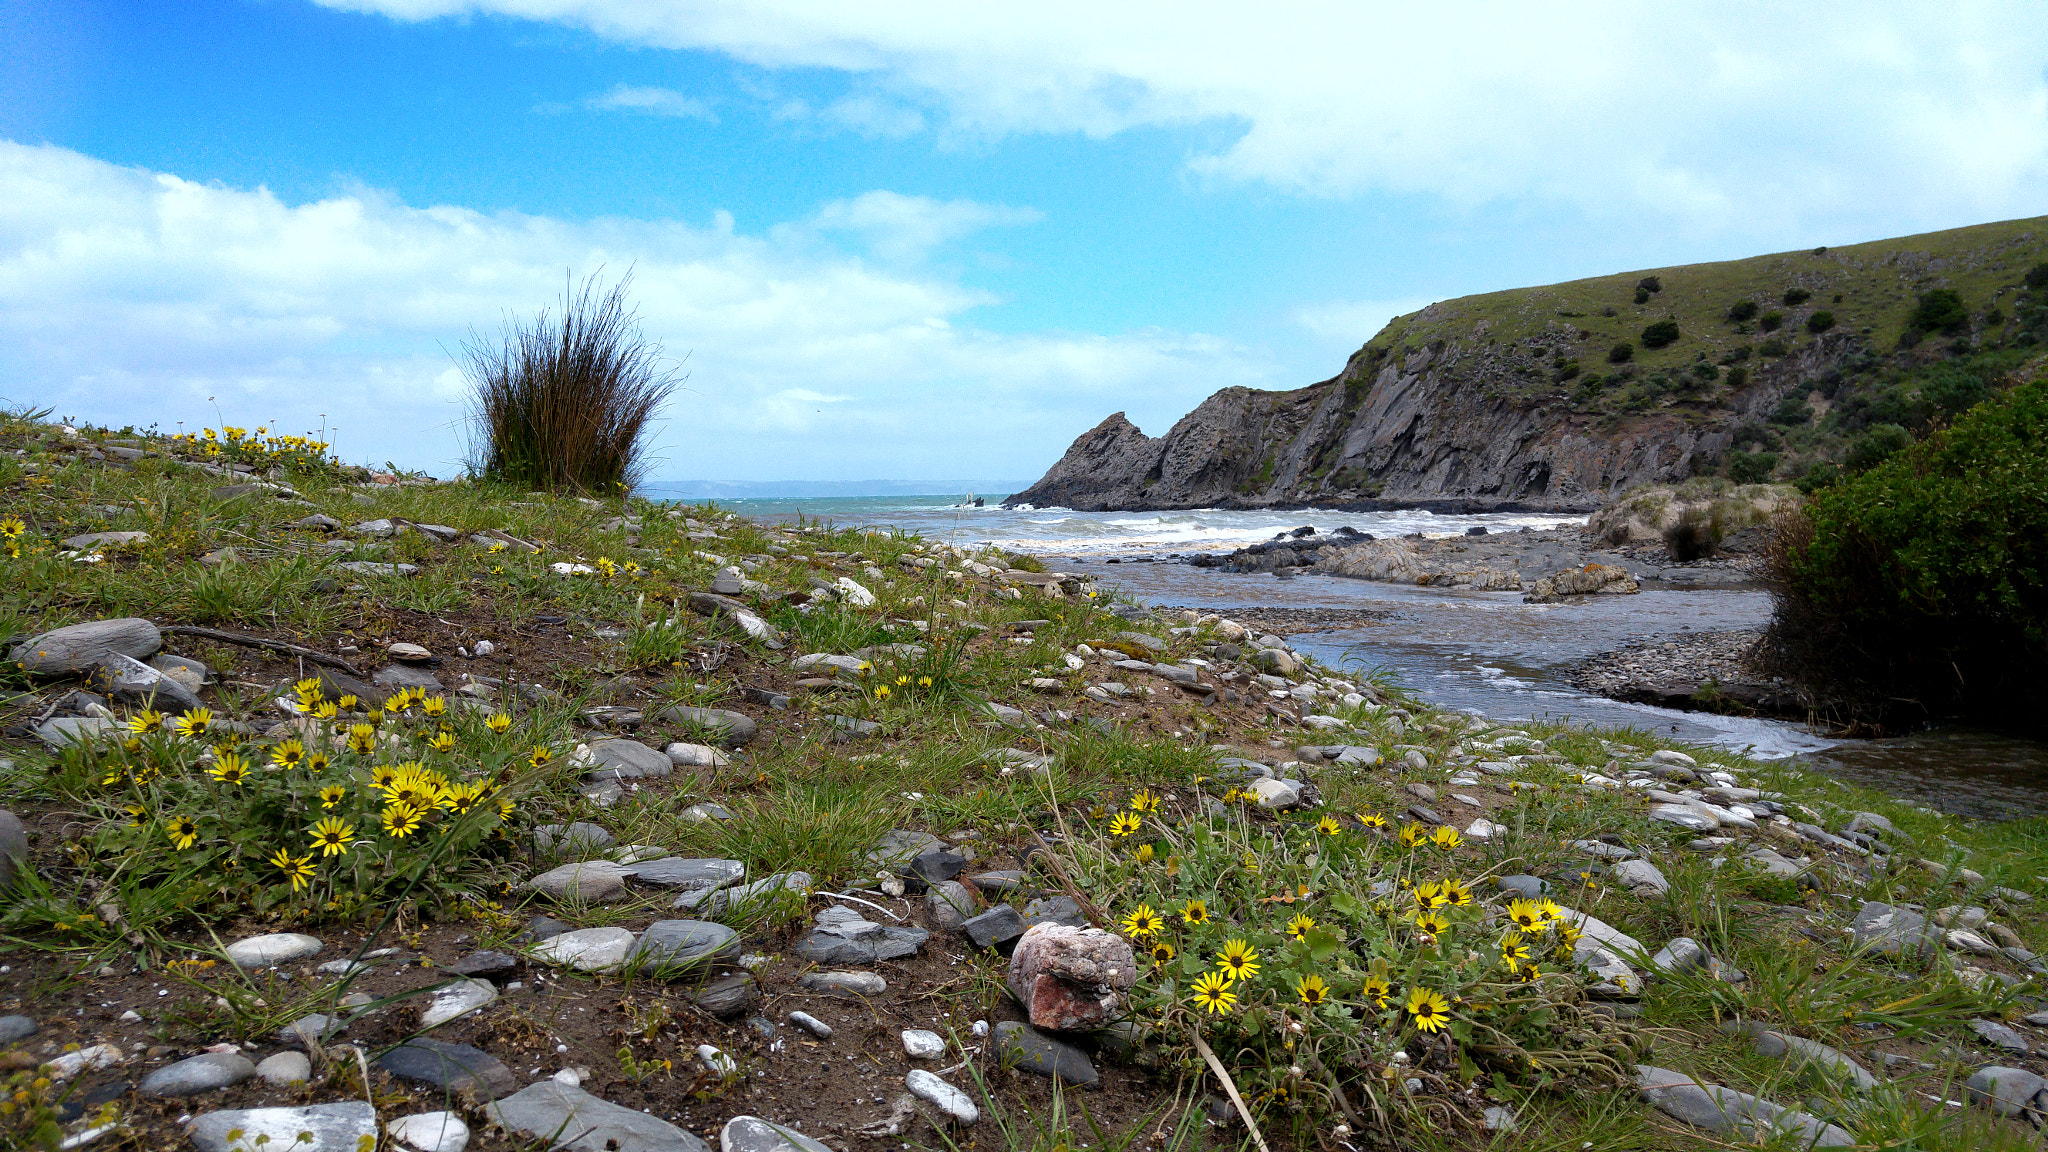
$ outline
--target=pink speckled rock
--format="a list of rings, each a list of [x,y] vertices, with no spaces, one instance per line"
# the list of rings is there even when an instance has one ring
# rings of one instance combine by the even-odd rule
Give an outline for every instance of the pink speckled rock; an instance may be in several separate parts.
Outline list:
[[[1121,992],[1135,984],[1136,964],[1131,945],[1121,937],[1098,928],[1077,928],[1043,922],[1028,929],[1016,944],[1008,972],[1008,987],[1027,1010],[1032,1026],[1057,1032],[1099,1029],[1117,1018],[1123,1003]]]

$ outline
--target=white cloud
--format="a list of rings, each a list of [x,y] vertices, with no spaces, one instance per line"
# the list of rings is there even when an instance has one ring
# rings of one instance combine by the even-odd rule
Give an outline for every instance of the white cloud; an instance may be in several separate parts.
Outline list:
[[[1326,301],[1297,308],[1291,316],[1296,324],[1319,338],[1340,341],[1354,348],[1362,344],[1394,318],[1418,311],[1434,301],[1414,298],[1397,300]]]
[[[970,320],[992,297],[937,274],[882,271],[821,241],[825,228],[851,230],[876,249],[913,253],[976,228],[1024,219],[1019,210],[876,193],[826,207],[816,218],[749,237],[722,212],[707,225],[620,219],[579,222],[445,206],[416,208],[368,188],[310,203],[111,164],[61,148],[0,142],[0,397],[114,425],[214,424],[214,403],[236,424],[276,421],[290,431],[339,426],[338,447],[351,461],[393,461],[446,474],[461,451],[462,382],[451,355],[472,330],[486,335],[559,299],[566,271],[634,272],[634,295],[646,330],[691,374],[658,435],[659,476],[749,479],[1037,475],[1078,433],[1119,407],[1163,427],[1219,386],[1282,384],[1259,356],[1214,338],[1149,330],[1121,335],[987,332]]]
[[[667,88],[629,85],[621,83],[602,94],[590,97],[583,102],[585,107],[596,110],[613,110],[630,111],[666,117],[699,119],[715,124],[719,120],[706,101]]]
[[[1201,124],[1231,128],[1226,144],[1190,157],[1194,173],[1327,196],[1374,190],[1425,194],[1464,204],[1529,195],[1572,205],[1599,217],[1663,216],[1697,228],[1759,233],[1827,222],[1858,235],[2042,212],[2048,179],[2048,25],[2028,0],[1692,4],[1595,3],[1564,7],[1505,2],[1432,5],[1051,2],[1030,7],[945,3],[831,4],[800,0],[750,0],[718,4],[661,0],[321,0],[329,5],[414,21],[479,12],[581,27],[621,43],[720,52],[758,67],[839,69],[952,134],[1079,133],[1101,136],[1140,126]]]

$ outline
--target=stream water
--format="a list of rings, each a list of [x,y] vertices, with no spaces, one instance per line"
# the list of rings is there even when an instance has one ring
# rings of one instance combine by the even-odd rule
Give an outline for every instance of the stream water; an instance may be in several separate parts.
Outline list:
[[[1797,756],[1819,771],[1962,816],[1997,818],[2048,814],[2048,744],[1953,727],[1882,741],[1840,741],[1784,721],[1715,716],[1613,701],[1583,693],[1565,679],[1569,667],[1585,657],[1659,635],[1760,626],[1771,612],[1768,595],[1756,589],[1657,591],[1549,605],[1522,604],[1520,594],[1428,589],[1325,576],[1236,575],[1192,567],[1167,557],[1199,551],[1225,551],[1310,523],[1326,531],[1343,524],[1377,535],[1456,535],[1480,524],[1495,532],[1576,524],[1580,518],[1525,514],[1441,515],[1417,511],[1360,513],[1215,511],[1120,513],[1020,510],[966,506],[962,495],[741,501],[730,506],[757,519],[823,518],[838,523],[900,528],[959,545],[992,544],[1045,557],[1051,566],[1084,573],[1143,602],[1220,611],[1253,607],[1372,609],[1385,615],[1347,630],[1295,635],[1296,646],[1332,662],[1391,670],[1405,685],[1440,706],[1477,711],[1500,720],[1553,719],[1654,728],[1675,739],[1740,749],[1765,758]]]

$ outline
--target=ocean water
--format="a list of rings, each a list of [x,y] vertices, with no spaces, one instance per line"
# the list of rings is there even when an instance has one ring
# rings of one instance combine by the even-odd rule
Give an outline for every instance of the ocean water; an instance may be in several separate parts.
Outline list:
[[[1055,568],[1087,573],[1101,585],[1147,603],[1219,611],[1264,607],[1374,609],[1385,616],[1343,631],[1302,633],[1293,642],[1326,661],[1360,670],[1384,669],[1434,704],[1510,721],[1541,719],[1654,729],[1668,738],[1738,750],[1764,758],[1798,757],[1819,771],[1958,814],[1989,818],[2048,814],[2048,744],[1955,728],[1882,741],[1840,741],[1796,723],[1692,713],[1609,700],[1580,691],[1566,677],[1577,660],[1636,641],[1686,631],[1761,627],[1771,615],[1770,597],[1756,587],[1650,592],[1547,605],[1523,604],[1520,594],[1422,588],[1312,575],[1283,580],[1264,574],[1230,574],[1165,560],[1169,556],[1229,550],[1307,525],[1326,531],[1345,525],[1376,535],[1461,535],[1473,525],[1500,532],[1578,525],[1583,518],[1526,514],[1440,515],[1422,511],[1347,513],[1317,511],[1259,512],[1215,510],[1091,513],[1057,509],[1000,509],[1001,494],[987,493],[984,507],[971,507],[971,494],[734,501],[721,505],[761,521],[821,520],[839,525],[898,529],[960,546],[995,545],[1040,556]]]

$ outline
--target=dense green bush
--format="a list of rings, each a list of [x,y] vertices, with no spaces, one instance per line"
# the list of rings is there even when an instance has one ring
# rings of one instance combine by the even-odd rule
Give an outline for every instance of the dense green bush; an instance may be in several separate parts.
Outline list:
[[[1853,473],[1869,470],[1914,443],[1913,438],[1907,430],[1899,425],[1886,423],[1870,426],[1852,442],[1846,454],[1843,465],[1846,470]]]
[[[1802,396],[1792,395],[1782,399],[1768,418],[1770,423],[1786,426],[1805,424],[1812,416],[1812,410]]]
[[[1759,320],[1758,325],[1763,332],[1774,332],[1783,326],[1784,318],[1783,313],[1776,311],[1772,311],[1763,314]]]
[[[1840,469],[1836,464],[1826,461],[1817,461],[1808,466],[1807,470],[1794,482],[1801,492],[1809,495],[1836,482],[1842,474]]]
[[[1609,363],[1625,363],[1633,359],[1634,351],[1634,345],[1630,342],[1624,341],[1616,343],[1610,350],[1607,357]]]
[[[1854,718],[1889,726],[1962,711],[2006,724],[2040,728],[2048,716],[2039,703],[2048,683],[2048,377],[2040,377],[1972,409],[1952,426],[1870,468],[1818,492],[1802,514],[1780,525],[1770,571],[1777,606],[1770,637],[1786,670],[1844,703]]]
[[[2048,261],[2044,261],[2033,266],[2025,276],[2024,281],[2027,287],[2034,289],[2048,287]]]
[[[1786,355],[1789,349],[1785,341],[1779,338],[1774,338],[1765,341],[1758,346],[1758,354],[1767,357],[1782,357]]]
[[[1736,452],[1728,457],[1728,478],[1738,484],[1762,483],[1769,480],[1775,471],[1778,461],[1777,454],[1766,452]]]
[[[1809,332],[1817,335],[1827,331],[1835,326],[1836,318],[1833,312],[1824,310],[1815,312],[1807,319],[1806,326]]]
[[[1638,281],[1638,288],[1649,293],[1656,293],[1661,292],[1662,287],[1660,278],[1654,275],[1644,277]]]
[[[1914,312],[1907,323],[1910,329],[1923,333],[1938,331],[1947,335],[1956,335],[1964,330],[1968,322],[1968,312],[1958,293],[1951,289],[1935,289],[1920,296]]]
[[[1812,293],[1804,288],[1793,287],[1786,290],[1781,297],[1783,304],[1788,307],[1795,307],[1803,303],[1811,298]]]
[[[1667,319],[1652,323],[1643,329],[1640,339],[1643,346],[1652,349],[1660,349],[1677,341],[1680,336],[1679,327],[1674,320]]]
[[[1728,320],[1735,323],[1743,323],[1756,317],[1759,312],[1759,306],[1752,300],[1741,300],[1730,306],[1727,313]]]

